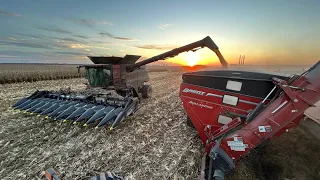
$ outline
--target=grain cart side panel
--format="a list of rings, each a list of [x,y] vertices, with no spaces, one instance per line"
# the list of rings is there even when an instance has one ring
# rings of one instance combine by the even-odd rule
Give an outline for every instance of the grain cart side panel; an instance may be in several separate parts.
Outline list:
[[[182,83],[180,89],[180,98],[182,99],[183,105],[187,113],[195,127],[198,131],[202,141],[204,143],[208,140],[209,136],[205,134],[204,129],[210,126],[210,130],[213,132],[233,120],[232,115],[229,114],[235,113],[243,115],[247,115],[247,111],[254,108],[261,100],[258,98],[254,98],[241,95],[229,92],[226,92],[213,89],[209,89],[202,87],[192,85],[188,84]],[[231,97],[233,99],[227,103],[226,99]],[[232,100],[236,100],[233,103]]]
[[[209,139],[210,135],[223,126],[224,126],[230,122],[237,116],[247,116],[250,110],[255,108],[269,92],[274,86],[272,79],[273,75],[267,74],[249,72],[213,70],[215,71],[203,71],[190,73],[186,73],[182,76],[183,81],[180,87],[180,99],[181,97],[185,109],[192,122],[199,133],[202,141],[204,143]],[[269,99],[264,103],[268,103],[275,93],[272,93]],[[275,76],[284,79],[289,79],[285,76]]]
[[[320,100],[320,61],[303,76],[302,76],[289,85],[292,87],[297,87],[300,89],[290,88],[287,84],[287,82],[279,79],[275,78],[275,82],[282,88],[283,92],[281,95],[268,106],[253,120],[244,128],[241,129],[226,137],[222,142],[221,147],[226,151],[233,154],[233,157],[237,160],[242,156],[248,153],[250,149],[254,148],[260,144],[264,141],[276,135],[280,135],[280,132],[284,133],[284,128],[294,121],[299,122],[303,115],[305,110],[312,106]],[[247,144],[248,147],[244,151],[240,151],[236,152],[231,150],[227,142],[235,137],[240,137],[244,140],[244,144]]]

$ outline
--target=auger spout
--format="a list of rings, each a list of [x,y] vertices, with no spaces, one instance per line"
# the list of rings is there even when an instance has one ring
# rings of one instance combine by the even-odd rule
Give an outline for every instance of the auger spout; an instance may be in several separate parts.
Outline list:
[[[218,47],[209,36],[208,36],[203,39],[187,45],[177,48],[161,54],[147,59],[131,65],[127,66],[127,71],[132,71],[137,68],[144,65],[160,60],[163,60],[174,57],[183,52],[192,51],[198,50],[196,49],[206,47],[213,51],[218,57],[221,64],[223,68],[228,68],[228,64],[227,62],[222,55]]]

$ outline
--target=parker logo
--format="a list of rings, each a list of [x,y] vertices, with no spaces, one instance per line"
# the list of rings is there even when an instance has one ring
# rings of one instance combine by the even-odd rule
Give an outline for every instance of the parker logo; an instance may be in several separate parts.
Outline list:
[[[204,95],[205,92],[191,89],[187,88],[186,87],[183,91],[183,92],[196,94],[200,95]]]

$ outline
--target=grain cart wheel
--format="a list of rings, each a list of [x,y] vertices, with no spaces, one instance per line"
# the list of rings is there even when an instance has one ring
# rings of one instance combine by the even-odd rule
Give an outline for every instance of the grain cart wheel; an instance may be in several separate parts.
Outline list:
[[[142,86],[141,93],[143,98],[150,98],[152,94],[152,89],[151,85],[145,84]]]

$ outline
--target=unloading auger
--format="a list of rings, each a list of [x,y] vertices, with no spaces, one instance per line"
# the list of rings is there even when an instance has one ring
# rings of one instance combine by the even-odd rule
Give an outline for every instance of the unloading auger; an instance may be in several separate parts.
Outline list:
[[[176,56],[182,52],[195,51],[201,48],[206,47],[215,52],[219,59],[221,64],[226,68],[228,64],[224,59],[217,46],[209,36],[201,40],[172,50],[150,58],[136,63],[140,56],[132,55],[127,55],[124,57],[107,57],[87,56],[94,64],[78,66],[78,70],[85,67],[86,73],[86,77],[88,81],[88,90],[81,92],[74,92],[69,90],[49,91],[37,91],[27,97],[20,100],[13,105],[13,109],[24,112],[28,114],[32,114],[56,121],[71,122],[74,124],[83,123],[83,126],[94,124],[96,128],[109,125],[111,130],[119,124],[125,118],[135,113],[138,108],[139,104],[141,98],[147,98],[151,97],[152,89],[148,83],[149,77],[144,65],[160,60],[164,60]]]

